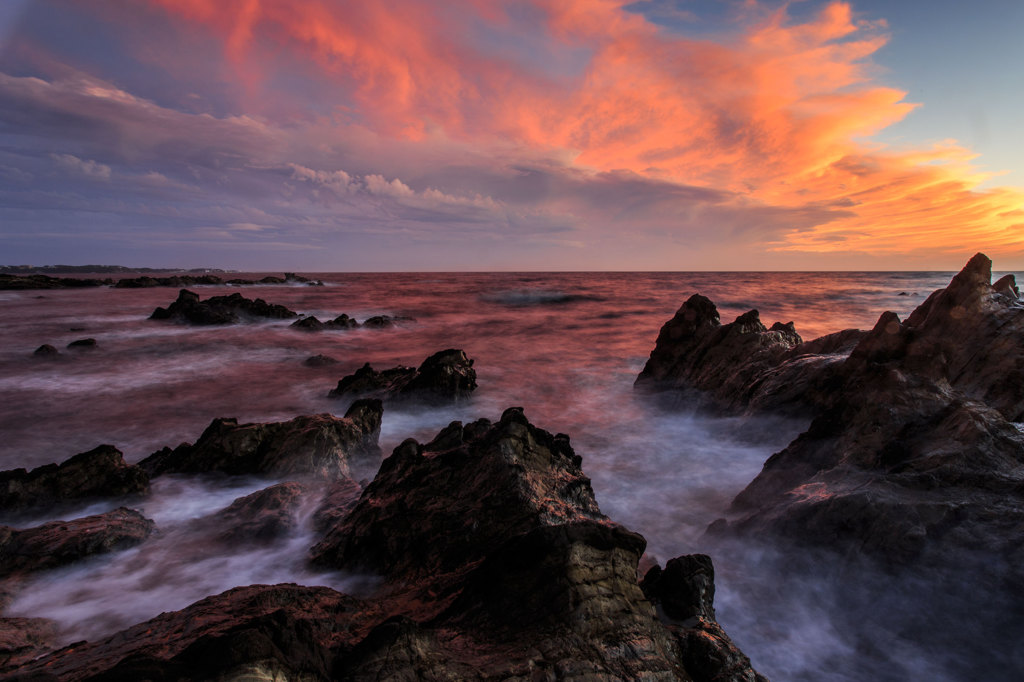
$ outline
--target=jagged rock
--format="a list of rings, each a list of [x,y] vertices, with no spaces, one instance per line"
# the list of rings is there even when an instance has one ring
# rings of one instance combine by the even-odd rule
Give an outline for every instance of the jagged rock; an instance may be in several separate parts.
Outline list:
[[[379,400],[359,400],[350,407],[342,419],[329,414],[302,416],[286,422],[259,424],[238,424],[236,419],[214,419],[194,445],[185,443],[174,449],[164,448],[141,461],[138,465],[152,476],[168,473],[195,473],[216,471],[232,475],[246,474],[307,475],[328,480],[350,475],[350,459],[377,460],[380,455],[378,440],[383,409]]]
[[[49,344],[43,344],[33,352],[33,356],[47,358],[56,357],[60,355],[59,351],[53,346]]]
[[[65,680],[98,679],[285,679],[318,680],[568,679],[761,680],[712,621],[700,618],[694,628],[660,620],[636,580],[637,563],[646,543],[642,537],[608,521],[600,511],[567,436],[553,435],[528,423],[520,408],[510,408],[498,422],[452,423],[427,445],[407,440],[385,461],[350,513],[338,515],[326,538],[312,551],[320,564],[379,574],[384,580],[376,594],[359,600],[327,589],[285,585],[240,587],[153,619],[95,643],[80,643],[23,665],[21,673]],[[701,573],[695,591],[710,603],[707,573]]]
[[[353,512],[312,551],[316,561],[327,565],[379,572],[403,577],[448,571],[478,559],[510,537],[540,525],[587,519],[604,519],[595,503],[590,483],[580,468],[581,458],[574,453],[566,435],[554,436],[530,425],[519,408],[509,408],[495,426],[483,419],[467,426],[454,421],[426,447],[407,439],[383,463]]]
[[[239,293],[211,297],[204,301],[200,301],[199,295],[182,288],[176,301],[167,308],[157,307],[149,318],[156,320],[169,320],[181,323],[189,323],[199,325],[209,325],[232,324],[255,319],[285,319],[296,318],[298,314],[280,305],[267,303],[259,298],[253,300],[245,298]]]
[[[671,619],[682,621],[698,617],[714,621],[715,615],[713,606],[714,594],[714,571],[711,558],[703,554],[682,556],[669,560],[664,569],[656,565],[646,573],[641,585],[645,595],[653,604],[660,604],[665,614]]]
[[[332,320],[321,322],[316,316],[307,316],[291,324],[289,327],[304,331],[344,330],[358,328],[359,324],[355,319],[351,318],[346,314],[342,314]]]
[[[138,512],[123,507],[106,513],[68,521],[56,521],[32,528],[18,530],[5,526],[0,526],[0,577],[7,578],[13,576],[62,566],[96,554],[106,553],[136,545],[148,537],[155,528],[155,523]]]
[[[83,338],[70,342],[67,346],[68,349],[75,350],[89,350],[97,348],[98,346],[96,339],[92,338]]]
[[[426,670],[430,679],[455,678],[507,679],[534,676],[622,679],[691,679],[681,662],[682,650],[673,630],[658,620],[636,581],[636,567],[646,543],[642,537],[608,521],[600,511],[567,436],[550,434],[529,424],[520,408],[509,408],[499,421],[453,422],[425,446],[407,439],[384,463],[352,512],[312,550],[315,562],[381,574],[385,580],[384,601],[392,617],[378,626],[339,664],[338,673],[346,679],[410,679]]]
[[[1024,435],[1015,423],[1024,418],[1024,309],[1013,290],[1014,280],[1006,278],[991,286],[991,260],[978,253],[945,289],[934,292],[902,323],[895,314],[887,311],[834,371],[839,383],[806,432],[767,461],[761,473],[735,500],[734,507],[742,516],[731,523],[716,523],[713,532],[773,533],[793,540],[866,553],[896,565],[941,555],[944,562],[973,551],[1009,556],[1019,547],[1024,520]]]
[[[140,467],[126,464],[122,452],[110,445],[101,445],[90,451],[78,454],[59,464],[49,464],[27,471],[22,468],[0,472],[0,509],[17,512],[50,508],[63,504],[98,498],[146,494],[149,490],[149,478]]]
[[[769,329],[762,324],[756,309],[745,313],[731,323],[722,325],[716,306],[704,296],[694,293],[661,329],[654,350],[635,383],[636,387],[651,390],[683,390],[708,401],[716,408],[736,411],[756,406],[760,409],[802,406],[829,384],[828,370],[838,359],[836,354],[852,349],[853,339],[845,337],[834,339],[839,347],[826,350],[804,344],[792,323],[776,323]]]
[[[338,363],[338,360],[327,355],[319,354],[317,355],[308,357],[303,362],[304,366],[316,368],[333,365]]]
[[[448,349],[431,355],[417,368],[401,366],[381,371],[374,370],[368,363],[354,373],[343,378],[327,395],[331,398],[373,397],[389,401],[418,401],[430,403],[452,402],[468,398],[477,385],[473,361],[462,350]]]

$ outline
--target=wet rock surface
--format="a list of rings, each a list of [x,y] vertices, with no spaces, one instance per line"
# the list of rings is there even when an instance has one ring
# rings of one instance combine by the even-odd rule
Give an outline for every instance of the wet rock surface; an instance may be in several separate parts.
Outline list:
[[[123,507],[109,512],[68,521],[56,521],[26,529],[15,529],[0,525],[0,578],[7,578],[66,565],[94,555],[108,553],[135,545],[146,539],[154,530],[155,524],[137,511]]]
[[[870,332],[842,332],[797,345],[775,339],[766,331],[716,328],[709,302],[691,299],[663,330],[642,380],[661,378],[710,393],[717,402],[739,409],[780,405],[767,397],[763,388],[781,376],[816,417],[805,432],[766,462],[761,473],[734,500],[735,519],[714,524],[711,532],[765,535],[872,556],[891,566],[928,562],[955,563],[978,551],[992,557],[993,570],[1002,571],[1013,564],[1024,533],[1024,436],[1017,424],[1024,416],[1024,311],[1012,275],[991,284],[991,260],[977,253],[947,287],[933,293],[903,322],[892,312],[883,313]],[[741,343],[757,350],[745,363],[734,336],[756,336]],[[676,346],[665,341],[679,328]],[[735,365],[731,372],[721,358],[732,358]]]
[[[146,494],[149,489],[149,477],[139,466],[127,465],[120,450],[110,445],[102,445],[89,451],[78,454],[59,464],[48,464],[29,471],[17,469],[0,472],[0,509],[9,512],[23,512],[50,509],[70,503],[75,503],[94,499]]]
[[[380,456],[378,441],[382,414],[380,400],[358,400],[350,407],[342,419],[329,414],[301,416],[286,422],[238,424],[236,419],[215,419],[194,444],[184,443],[173,449],[165,448],[140,461],[138,465],[152,477],[168,473],[190,473],[219,472],[230,475],[253,474],[298,475],[330,480],[348,476],[350,472],[350,460],[377,461]]]
[[[298,527],[297,513],[304,499],[309,493],[309,487],[298,482],[283,482],[237,499],[231,505],[198,522],[213,531],[217,540],[228,544],[247,545],[266,543],[288,535]]]
[[[380,371],[374,370],[368,363],[354,373],[343,378],[328,394],[331,399],[372,397],[391,402],[414,401],[437,404],[455,402],[468,398],[477,386],[473,361],[460,349],[448,349],[436,353],[425,359],[418,368],[401,366]]]
[[[298,317],[298,314],[281,305],[270,304],[259,298],[249,300],[238,293],[221,296],[213,296],[201,302],[199,295],[182,288],[177,299],[166,308],[157,307],[149,318],[155,320],[166,320],[197,325],[215,325],[232,324],[263,319],[288,319]]]
[[[551,434],[530,424],[520,408],[510,408],[499,421],[453,422],[425,445],[409,439],[396,448],[350,510],[355,484],[338,485],[324,498],[345,508],[320,520],[327,534],[311,551],[312,559],[323,566],[376,574],[383,580],[373,595],[357,598],[320,587],[254,585],[233,589],[97,641],[72,645],[21,666],[15,680],[141,679],[162,680],[240,679],[367,680],[394,679],[565,679],[762,680],[713,620],[711,563],[697,560],[698,571],[667,570],[659,595],[697,595],[700,613],[686,624],[659,618],[637,580],[637,565],[646,540],[603,517],[567,436]],[[302,491],[276,486],[248,497],[237,509],[252,508],[255,499],[284,499]]]

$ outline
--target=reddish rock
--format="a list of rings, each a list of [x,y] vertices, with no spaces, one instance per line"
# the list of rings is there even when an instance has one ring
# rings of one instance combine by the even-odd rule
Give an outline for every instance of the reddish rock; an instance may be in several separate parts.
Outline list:
[[[140,543],[154,531],[155,524],[138,512],[123,507],[106,513],[68,521],[56,521],[36,527],[20,530],[0,525],[0,577],[6,578],[61,566],[95,555],[123,549]]]

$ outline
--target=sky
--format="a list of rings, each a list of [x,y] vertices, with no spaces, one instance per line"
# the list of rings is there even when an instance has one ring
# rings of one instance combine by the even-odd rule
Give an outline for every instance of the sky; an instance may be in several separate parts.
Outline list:
[[[978,250],[992,257],[998,270],[1024,270],[1024,4],[1018,0],[791,1],[771,0],[305,0],[0,0],[0,264],[86,264],[310,271],[518,270],[957,270]]]

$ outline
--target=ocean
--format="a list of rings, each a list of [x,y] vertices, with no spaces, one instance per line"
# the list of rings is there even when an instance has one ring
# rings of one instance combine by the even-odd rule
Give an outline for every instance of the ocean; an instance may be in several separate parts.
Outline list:
[[[755,307],[765,324],[793,321],[805,341],[843,328],[870,328],[884,310],[906,317],[932,291],[948,284],[952,272],[786,273],[656,273],[302,273],[325,284],[192,288],[204,298],[236,291],[328,320],[344,312],[359,320],[379,314],[411,316],[416,321],[393,328],[301,333],[282,320],[225,327],[192,327],[147,320],[153,309],[177,298],[173,288],[0,291],[0,468],[32,467],[62,460],[103,443],[114,444],[133,463],[163,447],[195,440],[214,417],[235,417],[241,422],[279,421],[313,413],[343,414],[348,403],[326,397],[340,378],[368,362],[378,369],[417,364],[439,349],[462,348],[475,362],[479,386],[471,401],[448,408],[385,408],[381,439],[385,455],[409,436],[424,442],[453,420],[496,419],[509,406],[522,406],[532,423],[549,431],[569,434],[605,515],[647,538],[649,557],[660,562],[692,552],[710,553],[716,565],[718,620],[759,671],[774,680],[961,679],[983,654],[953,647],[926,630],[934,626],[907,616],[928,593],[905,578],[898,583],[849,557],[794,555],[768,542],[724,542],[703,536],[708,523],[728,515],[730,501],[759,472],[764,461],[807,427],[811,418],[710,416],[684,403],[667,408],[636,396],[631,386],[653,347],[659,328],[692,293],[701,293],[717,303],[723,323]],[[26,585],[4,613],[57,619],[64,642],[93,639],[237,585],[282,582],[326,585],[357,593],[373,590],[374,578],[314,571],[304,564],[305,550],[316,541],[307,522],[293,536],[271,546],[223,554],[194,533],[194,520],[227,506],[233,499],[278,481],[243,478],[215,480],[165,475],[141,509],[161,530],[154,538],[131,550],[39,576]],[[49,362],[31,355],[44,342],[57,347],[65,358]],[[331,367],[309,368],[302,361],[320,353],[339,360]],[[96,338],[96,350],[66,351],[69,341]],[[24,527],[52,518],[0,519]],[[81,510],[81,514],[103,511],[103,504]]]

